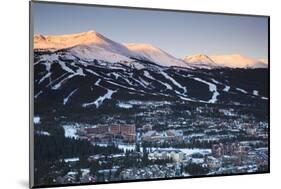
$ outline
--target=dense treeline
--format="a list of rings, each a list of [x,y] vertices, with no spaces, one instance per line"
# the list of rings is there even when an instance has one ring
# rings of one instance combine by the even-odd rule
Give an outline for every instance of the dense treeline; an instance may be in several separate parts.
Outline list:
[[[94,146],[89,142],[87,141],[77,140],[69,138],[54,136],[41,136],[35,135],[34,138],[35,145],[34,148],[34,159],[37,160],[56,160],[65,158],[80,157],[92,155],[97,154],[109,155],[111,154],[122,153],[123,151],[117,147],[112,145],[105,147],[98,146]]]
[[[209,171],[208,167],[203,167],[202,165],[194,164],[196,163],[192,163],[188,165],[184,168],[185,172],[187,172],[192,175],[194,176],[205,175],[209,172]]]

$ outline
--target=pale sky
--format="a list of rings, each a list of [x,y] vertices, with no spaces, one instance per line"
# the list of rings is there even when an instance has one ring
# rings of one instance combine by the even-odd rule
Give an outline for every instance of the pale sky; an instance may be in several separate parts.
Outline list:
[[[179,12],[116,8],[89,6],[33,2],[33,6],[34,34],[53,35],[75,33],[91,30],[95,30],[110,39],[122,43],[148,43],[156,46],[176,57],[181,58],[187,55],[202,53],[209,55],[232,54],[240,54],[259,59],[267,59],[268,55],[268,17],[240,16],[196,13],[186,12]]]

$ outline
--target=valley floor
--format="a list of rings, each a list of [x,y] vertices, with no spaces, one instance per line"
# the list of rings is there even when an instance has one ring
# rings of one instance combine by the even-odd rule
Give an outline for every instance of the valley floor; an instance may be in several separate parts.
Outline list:
[[[167,178],[214,175],[267,172],[268,168],[268,120],[266,110],[266,105],[258,107],[252,106],[229,106],[216,104],[194,103],[182,103],[162,101],[158,102],[149,101],[140,103],[129,101],[121,101],[118,108],[108,107],[104,110],[100,109],[99,113],[93,113],[89,112],[78,118],[71,114],[63,114],[57,112],[52,114],[40,115],[35,119],[35,177],[36,185],[47,185],[82,183],[98,183],[129,180]]]

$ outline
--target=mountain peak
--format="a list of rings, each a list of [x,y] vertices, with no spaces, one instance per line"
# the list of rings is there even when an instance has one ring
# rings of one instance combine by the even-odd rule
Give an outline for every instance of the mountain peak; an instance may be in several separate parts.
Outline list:
[[[188,63],[193,65],[198,66],[198,65],[206,67],[206,66],[217,67],[218,65],[208,56],[204,54],[200,53],[201,54],[197,54],[189,56],[184,57],[184,61]]]
[[[184,57],[184,61],[193,66],[203,68],[221,67],[236,68],[265,68],[268,66],[265,62],[249,57],[240,54],[220,55],[208,56],[204,54],[194,54],[196,55],[188,56]]]
[[[74,35],[72,36],[78,38],[80,37],[86,39],[88,39],[88,42],[96,42],[101,39],[106,39],[105,37],[96,31],[94,30],[90,30],[88,31],[75,34],[71,34]]]
[[[267,68],[267,64],[266,64],[263,62],[250,57],[239,54],[231,54],[229,55],[220,55],[210,56],[211,59],[218,64],[225,67],[238,68]]]
[[[136,53],[136,55],[137,53],[139,58],[148,60],[163,66],[172,66],[185,67],[189,67],[185,62],[181,60],[176,58],[159,48],[151,44],[143,43],[127,43],[129,44],[124,44],[128,49]]]
[[[90,31],[73,34],[57,35],[42,35],[40,34],[34,35],[34,48],[37,49],[59,49],[73,47],[78,45],[94,43],[100,45],[106,43],[109,39],[106,38],[102,35],[94,30],[88,30]]]
[[[200,53],[198,54],[197,54],[189,56],[184,57],[185,60],[194,61],[202,60],[206,60],[212,62],[213,62],[210,58],[210,57],[204,54]]]

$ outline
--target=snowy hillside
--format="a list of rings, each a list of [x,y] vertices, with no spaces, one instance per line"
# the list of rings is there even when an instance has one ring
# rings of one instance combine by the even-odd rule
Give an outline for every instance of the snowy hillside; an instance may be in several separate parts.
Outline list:
[[[207,68],[207,69],[220,67],[219,65],[214,62],[211,58],[206,55],[202,54],[197,54],[195,55],[183,57],[185,58],[183,60],[187,63],[193,66],[193,67],[202,68]]]
[[[131,61],[130,57],[137,56],[129,50],[124,46],[107,38],[93,30],[90,31],[76,34],[49,36],[35,35],[34,40],[34,49],[36,50],[40,49],[41,50],[59,50],[69,48],[73,55],[82,59],[91,60],[97,59],[112,62]]]
[[[34,35],[34,50],[37,51],[54,51],[53,52],[66,49],[70,52],[69,56],[64,58],[71,59],[77,58],[88,61],[99,60],[114,63],[123,63],[127,64],[130,63],[134,64],[136,59],[138,60],[142,60],[157,64],[161,66],[169,67],[171,66],[187,68],[194,68],[207,69],[227,67],[228,68],[267,68],[267,60],[256,60],[252,58],[236,54],[232,55],[227,55],[209,56],[202,54],[198,54],[190,56],[186,56],[183,60],[175,57],[155,46],[148,44],[135,44],[137,43],[123,44],[119,43],[112,40],[93,30],[76,34],[58,35]]]
[[[237,54],[232,54],[234,55],[222,55],[210,56],[211,59],[219,65],[221,66],[235,68],[267,68],[268,65],[267,64],[263,62],[250,57],[245,56]]]
[[[154,46],[150,44],[125,44],[126,47],[137,54],[138,54],[139,57],[156,63],[163,66],[171,66],[186,67],[190,67],[185,62],[170,55],[157,47]]]
[[[106,104],[118,103],[119,101],[130,100],[160,100],[218,104],[223,103],[232,104],[265,103],[268,99],[267,86],[261,86],[260,83],[267,83],[267,69],[241,69],[233,70],[227,68],[255,68],[266,67],[267,64],[245,56],[237,55],[208,56],[203,54],[199,54],[192,56],[188,56],[181,60],[176,58],[157,47],[147,44],[123,44],[115,42],[94,31],[90,31],[77,34],[50,36],[34,35],[34,92],[35,103],[40,103],[45,101],[49,102],[51,106],[75,107],[79,109],[90,108],[99,108]]]
[[[184,57],[184,61],[194,67],[199,68],[205,68],[209,69],[214,68],[224,68],[222,67],[231,68],[267,68],[267,64],[265,60],[261,61],[262,60],[256,60],[256,59],[241,55],[237,54],[231,55],[221,55],[209,56],[202,54],[195,54],[197,55],[188,56]]]

